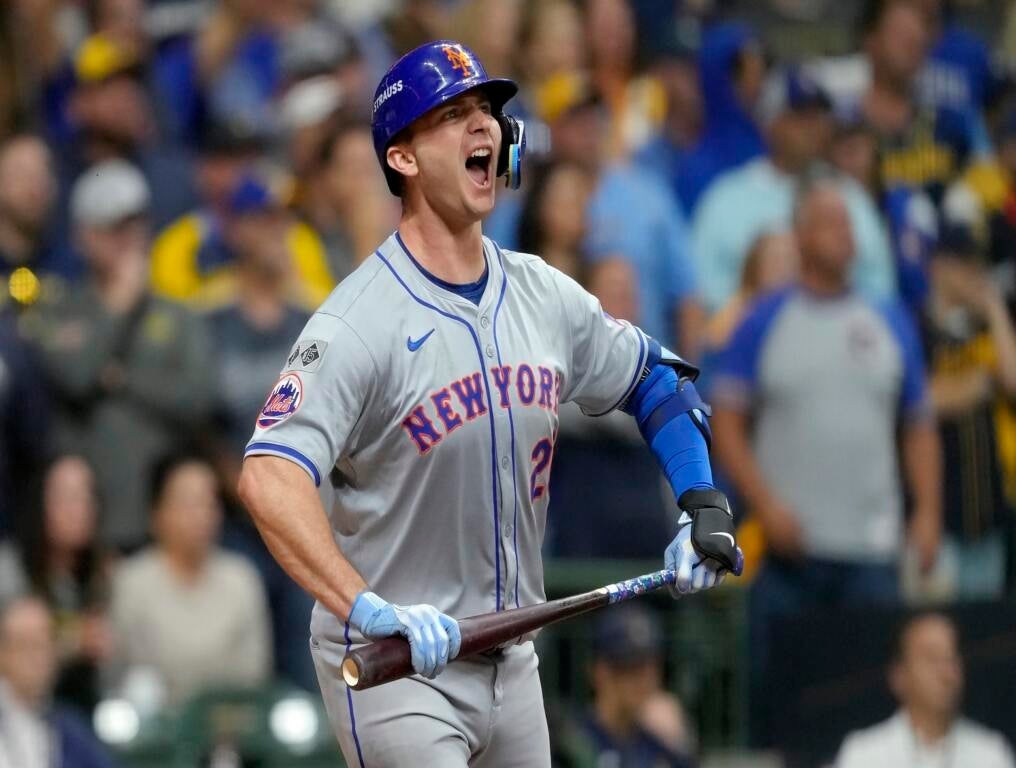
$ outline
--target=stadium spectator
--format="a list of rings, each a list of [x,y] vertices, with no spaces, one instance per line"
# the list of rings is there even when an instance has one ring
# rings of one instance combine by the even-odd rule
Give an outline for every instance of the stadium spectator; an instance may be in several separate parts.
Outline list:
[[[208,314],[207,321],[217,359],[218,383],[216,391],[214,429],[209,430],[208,439],[222,486],[226,490],[231,514],[226,521],[223,545],[250,558],[264,581],[270,606],[278,671],[291,680],[310,686],[317,684],[304,636],[313,601],[293,583],[268,552],[247,517],[240,509],[235,490],[239,476],[240,462],[254,419],[292,349],[292,344],[311,315],[288,301],[286,287],[290,263],[283,234],[276,229],[247,239],[245,247],[239,251],[235,262],[236,296],[232,303]]]
[[[523,112],[548,123],[555,119],[560,109],[560,104],[583,78],[586,54],[583,21],[580,11],[571,0],[548,0],[538,3],[528,3],[521,22],[519,43],[520,53],[518,64],[519,74],[524,84],[512,103],[520,105]]]
[[[979,247],[985,251],[992,265],[1003,265],[1007,272],[1002,272],[1007,283],[1005,290],[1010,296],[1016,293],[1016,275],[1012,272],[1016,250],[1016,105],[1003,112],[994,135],[997,152],[972,164],[948,189],[943,204],[943,216],[947,224],[964,226],[972,232]]]
[[[692,216],[702,194],[719,175],[765,153],[765,141],[754,116],[766,77],[766,64],[759,40],[750,28],[737,22],[714,25],[705,32],[698,55],[700,84],[704,109],[703,134],[697,145],[689,152],[678,180],[679,198],[684,211]]]
[[[762,691],[771,623],[814,606],[893,602],[899,594],[898,569],[903,543],[903,489],[897,460],[896,423],[901,411],[903,476],[913,501],[909,537],[925,573],[935,565],[941,530],[940,446],[927,395],[921,351],[915,330],[901,310],[881,312],[848,287],[853,248],[848,212],[837,182],[819,180],[802,189],[793,217],[801,261],[798,285],[760,301],[740,324],[718,364],[712,389],[714,448],[723,468],[751,515],[757,516],[767,540],[768,554],[753,587],[750,607],[755,695]],[[765,730],[764,711],[753,725]]]
[[[629,261],[638,277],[640,325],[651,336],[676,349],[686,358],[695,359],[699,343],[702,313],[696,294],[696,282],[688,249],[688,238],[680,208],[661,177],[628,160],[607,163],[603,152],[607,123],[600,99],[591,92],[580,90],[573,94],[574,99],[551,126],[556,159],[583,167],[591,180],[586,219],[589,225],[583,249],[591,263],[619,256]]]
[[[633,12],[628,0],[593,0],[585,5],[587,37],[586,47],[589,53],[592,82],[608,111],[609,121],[605,142],[602,150],[609,160],[626,159],[656,134],[663,120],[666,108],[666,96],[658,80],[636,72],[636,30]]]
[[[946,186],[963,168],[973,153],[984,148],[979,145],[979,136],[984,132],[977,126],[976,113],[922,100],[917,83],[927,62],[931,41],[928,16],[915,0],[881,0],[870,5],[862,20],[863,54],[845,61],[819,62],[813,65],[815,73],[834,95],[839,113],[862,117],[871,126],[879,142],[879,177],[888,190],[900,185],[924,189],[938,207]]]
[[[527,194],[519,220],[518,247],[522,252],[538,254],[549,264],[575,279],[579,280],[584,267],[583,242],[587,231],[586,208],[590,192],[589,176],[583,166],[567,162],[552,162],[534,169],[532,183]]]
[[[156,672],[170,704],[179,704],[212,685],[255,685],[266,681],[270,662],[270,627],[263,589],[256,571],[244,558],[225,552],[216,545],[222,514],[217,480],[209,464],[182,455],[165,458],[154,470],[152,515],[155,544],[123,561],[113,576],[112,616],[116,640],[116,663],[128,670],[147,668]]]
[[[208,314],[206,320],[216,354],[217,382],[215,389],[216,441],[220,446],[218,466],[230,465],[230,470],[223,475],[224,488],[235,487],[242,453],[255,417],[292,348],[292,340],[297,337],[311,314],[289,302],[286,289],[289,260],[284,237],[278,230],[258,230],[247,239],[235,262],[235,298],[233,302]]]
[[[191,41],[188,35],[194,22],[177,23],[175,31],[162,30],[151,5],[143,0],[90,0],[82,9],[86,28],[92,33],[83,46],[109,45],[138,62],[139,74],[151,99],[153,114],[161,138],[174,144],[193,140],[202,117],[203,99],[193,66]],[[160,32],[166,35],[166,39],[159,39]],[[78,55],[86,52],[82,47]]]
[[[589,674],[593,695],[592,705],[580,725],[591,765],[630,768],[649,766],[688,768],[694,764],[691,755],[693,742],[685,716],[678,700],[664,689],[662,669],[664,640],[659,621],[642,606],[626,605],[603,614],[594,628],[592,651],[593,656]]]
[[[324,137],[314,162],[308,170],[299,211],[320,237],[328,256],[328,263],[335,278],[341,281],[391,233],[397,225],[398,209],[396,199],[388,192],[383,176],[375,172],[377,163],[369,127],[363,122],[346,120]]]
[[[219,209],[193,213],[176,222],[158,237],[152,251],[151,281],[154,292],[158,295],[205,309],[211,309],[228,303],[236,297],[236,259],[251,239],[282,237],[291,264],[285,275],[287,293],[293,301],[309,310],[316,309],[335,285],[319,235],[308,225],[295,220],[285,207],[291,188],[291,179],[263,168],[248,168],[238,173],[224,196]]]
[[[954,176],[960,172],[976,147],[976,129],[970,113],[945,106],[923,105],[914,96],[914,86],[929,49],[930,32],[926,18],[915,5],[905,0],[884,3],[884,9],[873,17],[865,42],[865,49],[871,62],[872,81],[859,106],[868,121],[876,130],[880,140],[882,183],[888,187],[904,184],[923,187],[936,204],[940,203],[945,187]]]
[[[343,114],[360,116],[368,114],[372,97],[365,74],[363,60],[355,40],[341,26],[325,19],[315,19],[299,25],[283,34],[280,56],[283,84],[276,98],[276,108],[280,131],[280,139],[285,143],[290,169],[299,179],[312,170],[324,142],[334,129],[338,118]]]
[[[112,768],[113,763],[106,755],[87,725],[71,712],[52,705],[51,690],[57,664],[57,648],[54,640],[53,619],[44,601],[34,597],[24,597],[7,604],[0,612],[0,720],[3,724],[0,740],[0,768],[50,768],[56,764],[64,768]]]
[[[74,57],[72,86],[67,98],[66,112],[69,122],[66,132],[51,137],[61,190],[54,234],[59,243],[69,239],[72,213],[69,195],[74,181],[91,165],[114,157],[129,161],[143,173],[150,190],[150,221],[156,231],[194,206],[196,195],[190,154],[168,140],[159,124],[150,85],[145,78],[144,61],[114,38],[94,34],[84,42]]]
[[[63,703],[75,705],[83,713],[90,713],[99,700],[101,689],[99,670],[111,653],[111,635],[106,616],[112,560],[97,542],[99,507],[94,472],[81,456],[65,455],[55,460],[47,470],[43,486],[41,515],[26,543],[24,562],[27,584],[33,593],[43,598],[51,610],[55,623],[59,670],[54,693]]]
[[[149,236],[149,189],[140,171],[121,160],[111,160],[91,167],[75,185],[71,200],[76,236],[88,268],[88,279],[49,302],[41,302],[25,326],[41,350],[45,371],[59,407],[54,420],[58,447],[87,457],[95,468],[105,511],[100,526],[102,543],[123,548],[137,547],[149,531],[145,513],[150,467],[159,457],[185,443],[196,426],[208,416],[212,382],[212,357],[205,329],[198,319],[182,308],[151,295],[147,284]]]
[[[208,114],[215,120],[235,120],[251,125],[271,125],[273,120],[272,98],[281,83],[282,75],[279,65],[280,39],[283,27],[293,28],[306,19],[305,13],[313,5],[305,4],[263,2],[259,0],[230,0],[215,5],[193,41],[193,62],[207,105]],[[295,19],[290,11],[297,11]]]
[[[925,337],[929,348],[930,394],[939,420],[946,465],[951,469],[944,477],[946,553],[954,556],[958,568],[951,592],[964,599],[998,598],[1004,591],[1007,529],[1010,523],[1011,508],[1006,497],[1000,464],[996,412],[1016,396],[1016,335],[1004,300],[978,259],[978,251],[970,233],[958,228],[946,231],[932,264],[932,291],[926,315]]]
[[[717,178],[701,199],[692,223],[692,249],[701,285],[701,293],[708,312],[715,312],[734,295],[751,242],[764,231],[790,227],[796,186],[822,159],[832,130],[828,100],[823,92],[803,71],[793,70],[773,76],[763,98],[764,123],[770,146],[769,156],[760,157]],[[845,177],[839,182],[849,212],[852,237],[857,249],[852,281],[862,292],[876,298],[889,298],[896,290],[888,238],[874,203],[854,180]]]
[[[198,290],[203,273],[213,268],[215,260],[203,255],[218,236],[221,221],[225,216],[231,194],[245,174],[270,148],[270,139],[264,130],[238,121],[216,120],[209,122],[201,132],[197,145],[198,152],[195,173],[201,203],[199,207],[177,219],[156,235],[152,256],[153,286],[155,290],[180,300],[191,297]],[[163,260],[168,264],[164,269],[196,276],[188,277],[184,295],[173,295],[171,285],[163,285],[170,279],[160,277]]]
[[[0,144],[0,235],[0,269],[5,280],[20,266],[32,267],[39,259],[49,210],[55,191],[55,184],[50,167],[51,161],[49,150],[41,140],[28,134],[10,136]],[[9,291],[4,290],[4,300],[10,300]]]
[[[676,199],[681,200],[684,167],[690,153],[703,137],[703,102],[694,50],[675,34],[671,34],[666,45],[654,60],[652,70],[663,90],[666,106],[665,115],[659,129],[636,153],[637,161],[656,172],[661,173],[670,185]],[[690,210],[684,209],[685,216],[689,216]]]
[[[1002,736],[964,718],[959,714],[964,681],[963,663],[955,624],[940,613],[923,613],[912,617],[902,625],[897,637],[889,670],[889,686],[900,708],[889,720],[847,735],[836,761],[836,768],[897,768],[905,765],[924,766],[949,765],[985,768],[1013,768],[1016,764],[1011,748]]]
[[[859,185],[882,215],[889,237],[894,263],[896,285],[899,297],[916,318],[922,313],[929,290],[929,263],[938,235],[938,219],[936,211],[927,194],[920,187],[899,183],[885,190],[881,184],[878,154],[878,140],[873,130],[857,115],[837,118],[827,157],[831,165]]]
[[[918,85],[924,101],[933,106],[947,107],[970,115],[977,124],[978,133],[984,130],[982,115],[1002,90],[1003,79],[992,59],[992,54],[983,40],[957,23],[954,9],[943,0],[916,0],[926,14],[931,42],[928,60],[919,77]],[[981,148],[986,149],[991,145],[986,135],[978,138],[983,144]]]
[[[0,307],[9,306],[20,309],[37,301],[44,291],[58,290],[59,282],[53,275],[72,276],[78,272],[68,250],[55,248],[47,227],[57,191],[56,180],[53,174],[50,151],[40,138],[27,134],[18,134],[0,144],[0,279],[3,283],[0,293]]]
[[[34,357],[18,333],[14,318],[10,312],[0,309],[0,541],[11,536],[23,538],[33,502],[29,492],[35,485],[50,448],[51,403],[45,387],[40,382],[41,377]],[[4,592],[9,585],[4,583],[0,592]]]
[[[796,279],[800,260],[796,238],[791,231],[772,230],[759,234],[748,249],[741,273],[737,291],[711,318],[706,328],[706,351],[718,352],[726,347],[731,335],[759,297],[785,287]]]
[[[4,137],[26,124],[36,124],[43,107],[45,86],[61,65],[68,49],[75,41],[66,18],[74,12],[65,3],[35,2],[28,0],[16,0],[5,5],[6,13],[0,15],[0,108],[0,137]]]
[[[211,228],[216,217],[222,215],[228,203],[230,194],[245,173],[267,155],[272,146],[272,138],[264,126],[252,126],[237,120],[208,120],[195,144],[197,152],[195,173],[200,205],[195,209],[171,224],[169,229],[177,226],[183,221],[189,221],[193,232],[189,237],[199,239],[203,228]],[[212,221],[201,221],[206,218]]]
[[[797,279],[800,259],[795,235],[789,231],[773,231],[759,235],[749,250],[742,272],[737,293],[710,318],[705,330],[704,346],[701,365],[702,371],[696,383],[700,391],[708,393],[712,383],[712,377],[724,350],[728,345],[732,334],[760,298],[786,287]],[[758,519],[744,514],[738,503],[734,502],[738,523],[737,539],[745,557],[744,574],[746,579],[752,578],[760,563],[765,549],[764,537]],[[713,471],[718,487],[729,487],[718,465]]]

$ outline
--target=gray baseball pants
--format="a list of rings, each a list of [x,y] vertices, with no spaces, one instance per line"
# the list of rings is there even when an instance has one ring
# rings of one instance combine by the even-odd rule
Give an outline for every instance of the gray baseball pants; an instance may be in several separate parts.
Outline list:
[[[347,647],[324,638],[311,637],[311,650],[328,716],[348,765],[352,768],[392,768],[404,766],[447,766],[451,768],[550,768],[549,738],[538,671],[538,659],[531,641],[498,652],[453,662],[433,681],[417,675],[363,691],[347,689],[339,669]]]

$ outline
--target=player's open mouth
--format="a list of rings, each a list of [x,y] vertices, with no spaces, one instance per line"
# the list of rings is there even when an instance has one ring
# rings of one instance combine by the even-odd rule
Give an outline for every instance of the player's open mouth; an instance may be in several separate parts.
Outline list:
[[[490,185],[491,177],[491,170],[492,150],[488,147],[481,147],[472,151],[472,152],[465,162],[465,167],[468,175],[479,187],[486,188]]]

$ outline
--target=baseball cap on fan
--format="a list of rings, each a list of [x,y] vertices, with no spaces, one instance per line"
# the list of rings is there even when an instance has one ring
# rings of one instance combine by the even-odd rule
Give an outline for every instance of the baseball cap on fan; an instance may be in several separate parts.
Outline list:
[[[607,608],[595,624],[592,647],[594,657],[617,666],[632,665],[659,658],[663,651],[663,634],[658,620],[651,612],[642,606],[630,604]]]
[[[102,228],[111,227],[129,218],[143,214],[148,210],[150,202],[150,188],[142,173],[133,165],[123,159],[111,159],[91,166],[77,178],[72,189],[70,203],[71,217],[75,224]]]
[[[790,67],[772,77],[765,86],[759,107],[759,116],[763,124],[768,124],[785,112],[801,112],[812,110],[831,112],[833,105],[828,95],[818,82],[800,67]]]
[[[113,38],[99,32],[88,37],[75,52],[73,63],[74,74],[77,82],[86,85],[100,83],[121,74],[139,75],[141,67],[137,54]]]

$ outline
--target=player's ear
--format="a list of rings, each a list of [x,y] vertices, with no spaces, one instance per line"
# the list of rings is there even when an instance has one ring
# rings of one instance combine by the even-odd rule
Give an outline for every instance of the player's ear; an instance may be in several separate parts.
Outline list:
[[[386,154],[386,161],[389,167],[404,176],[410,177],[418,175],[419,169],[416,161],[416,157],[407,144],[399,142],[388,147]]]

